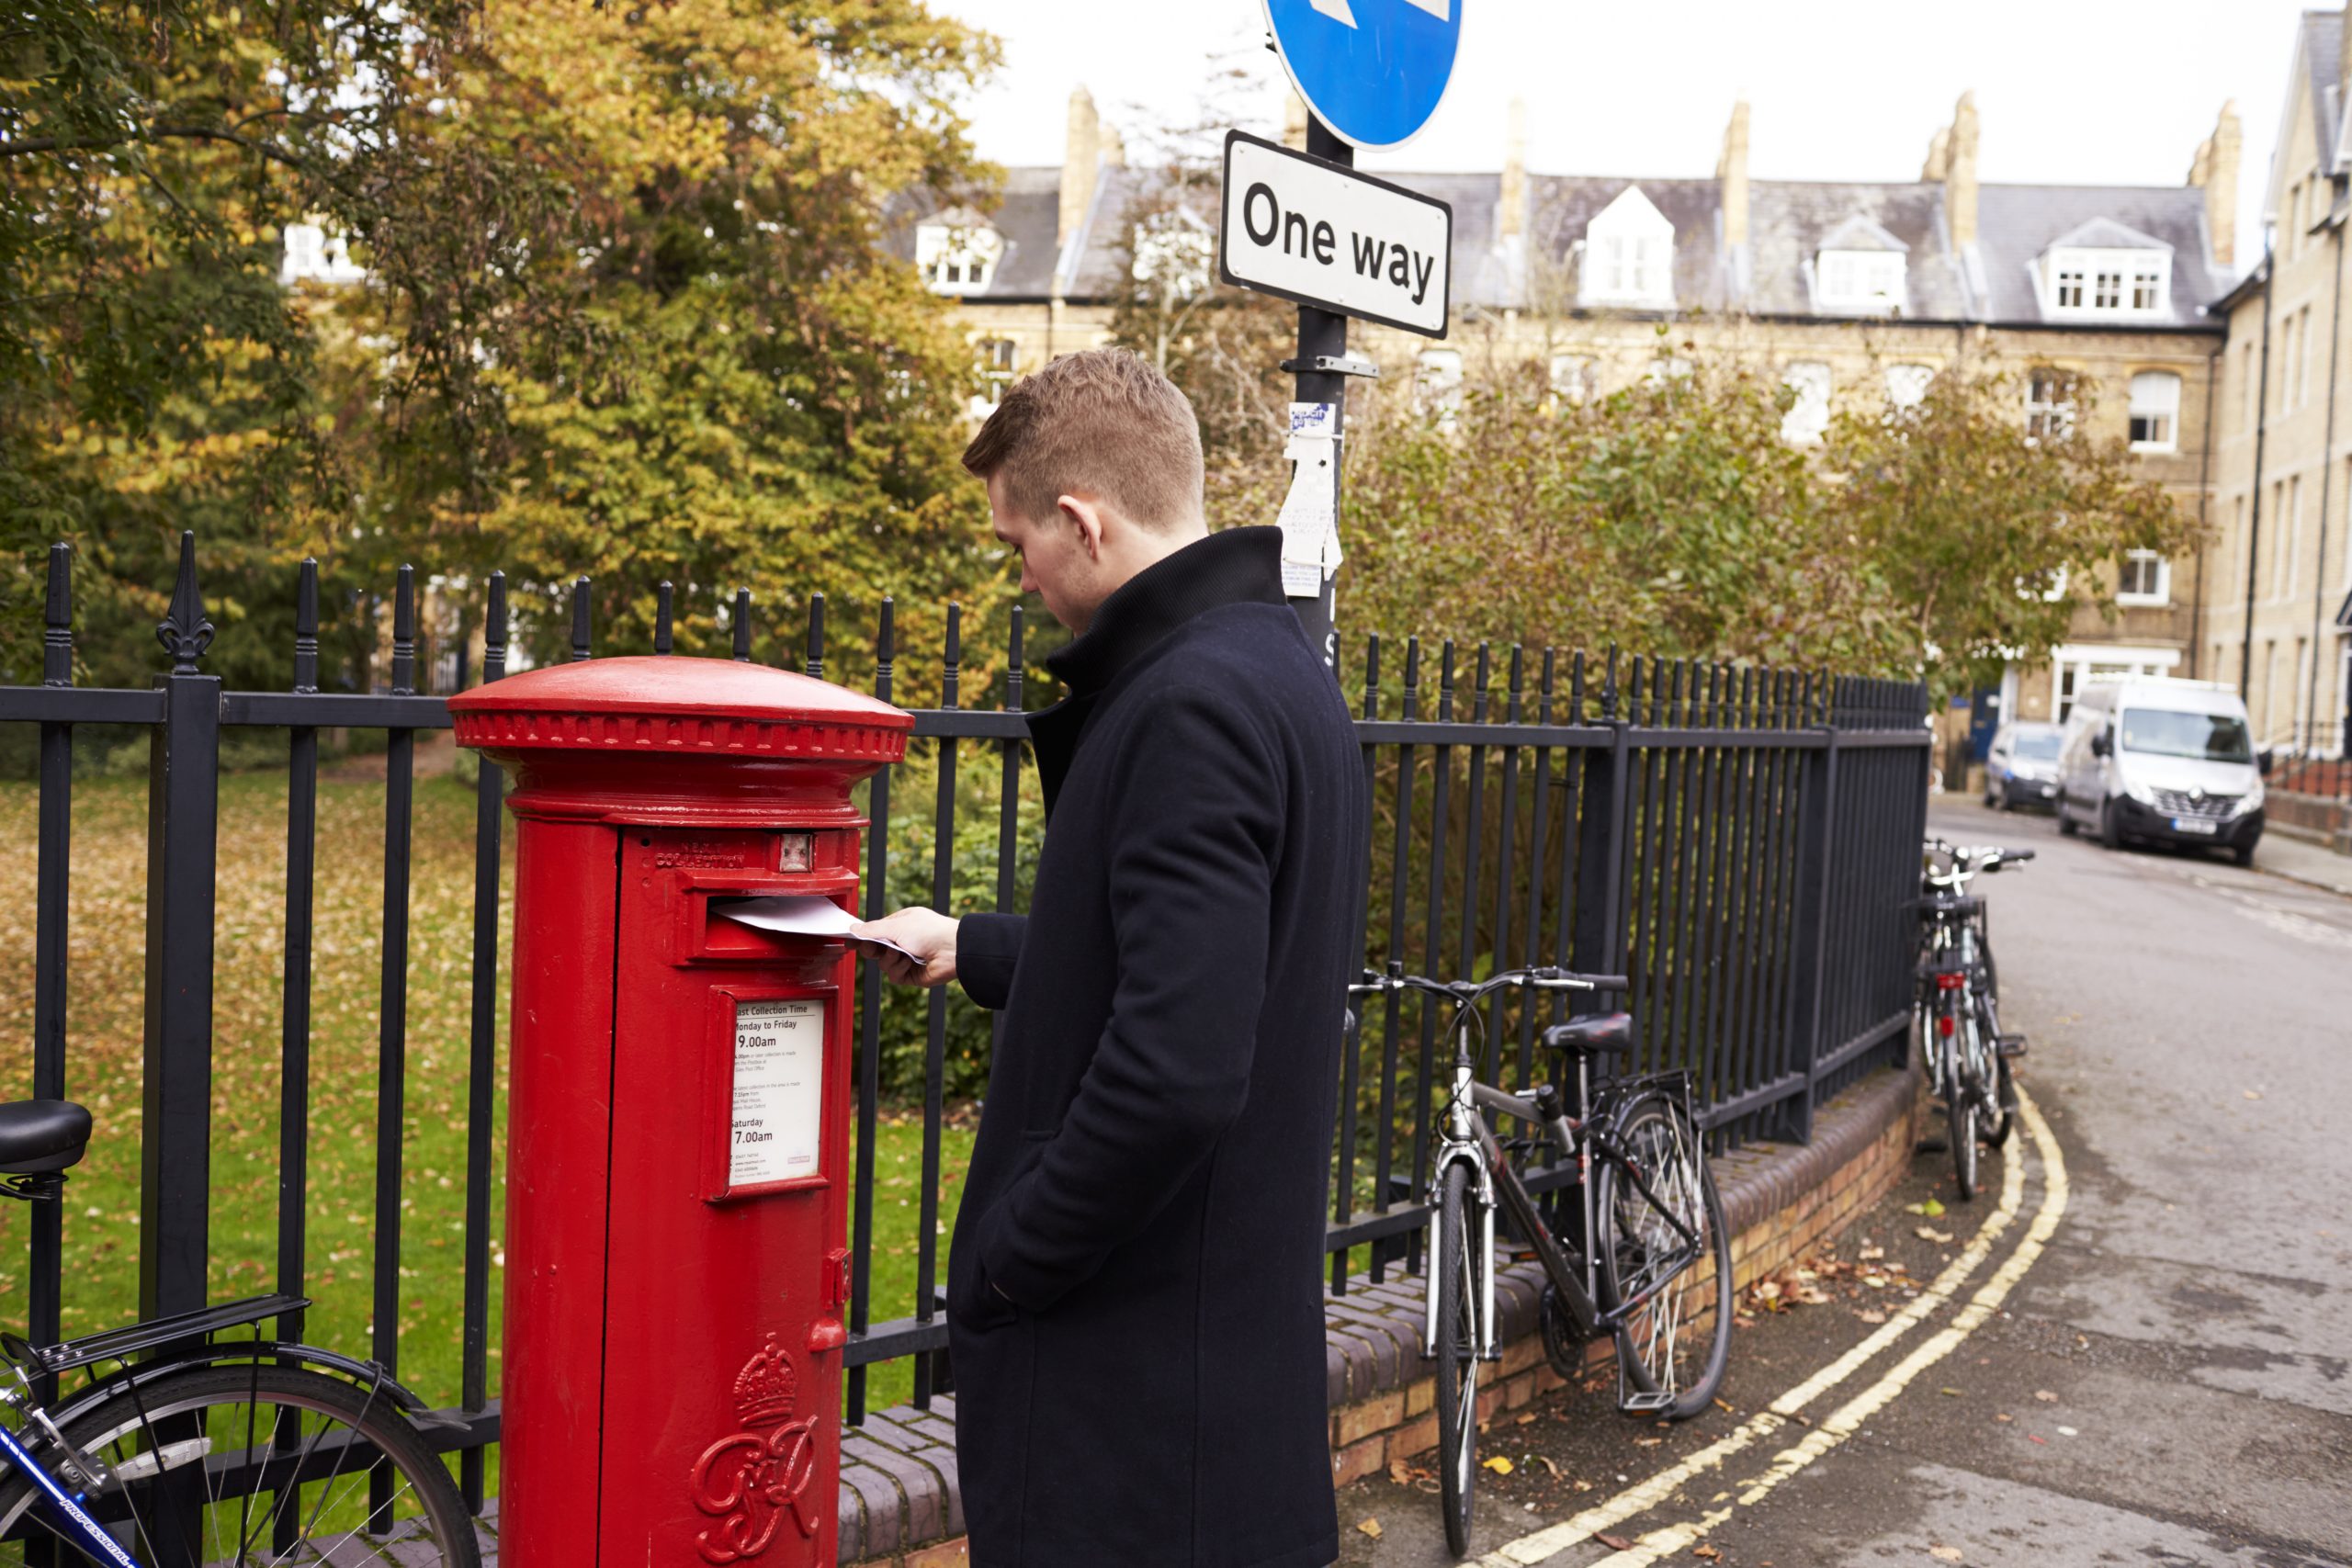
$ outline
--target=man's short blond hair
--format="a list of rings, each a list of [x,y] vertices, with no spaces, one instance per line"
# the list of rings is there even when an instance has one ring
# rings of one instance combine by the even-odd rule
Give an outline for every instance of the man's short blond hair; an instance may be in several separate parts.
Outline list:
[[[1161,373],[1133,353],[1106,347],[1063,355],[1011,386],[965,450],[963,466],[984,480],[1001,473],[1006,502],[1022,517],[1039,521],[1053,514],[1063,494],[1091,494],[1141,528],[1167,529],[1200,521],[1204,507],[1204,464],[1197,418],[1183,393]]]

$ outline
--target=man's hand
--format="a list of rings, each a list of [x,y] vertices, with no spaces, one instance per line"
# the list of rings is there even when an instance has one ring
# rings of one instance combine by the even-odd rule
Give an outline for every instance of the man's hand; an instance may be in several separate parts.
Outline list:
[[[871,922],[861,923],[848,934],[865,956],[877,964],[886,978],[895,983],[928,987],[936,987],[956,978],[956,938],[959,922],[925,907],[908,907]],[[886,938],[922,958],[921,964],[899,952],[858,940],[866,936]]]

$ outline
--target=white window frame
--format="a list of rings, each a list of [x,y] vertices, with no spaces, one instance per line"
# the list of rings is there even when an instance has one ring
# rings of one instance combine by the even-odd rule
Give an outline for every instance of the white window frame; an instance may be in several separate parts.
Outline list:
[[[1903,363],[1887,367],[1884,373],[1885,390],[1890,406],[1899,411],[1913,409],[1923,401],[1936,376],[1936,367],[1920,363]]]
[[[2149,550],[2127,551],[2120,567],[2127,571],[2134,564],[2154,563],[2154,588],[2143,591],[2127,591],[2123,585],[2126,580],[2120,572],[2116,603],[2121,607],[2164,607],[2171,604],[2170,581],[2171,560],[2160,552]]]
[[[1784,367],[1783,383],[1796,390],[1796,399],[1785,414],[1781,429],[1782,439],[1795,446],[1817,445],[1823,440],[1829,419],[1834,380],[1831,367],[1824,361],[1794,361]]]
[[[937,294],[961,296],[982,292],[989,286],[1003,252],[1003,237],[986,227],[932,223],[918,226],[915,261],[928,288]]]
[[[2044,312],[2054,317],[2099,320],[2169,320],[2171,254],[2166,250],[2064,246],[2052,248],[2044,261]],[[2144,308],[2135,302],[2143,295],[2154,302]]]
[[[1892,314],[1907,310],[1907,257],[1901,252],[1877,251],[1823,250],[1815,257],[1815,304],[1822,311],[1852,314]]]
[[[1588,223],[1578,278],[1579,305],[1664,310],[1674,308],[1673,271],[1675,237],[1672,224],[1635,186],[1630,186]]]
[[[1598,365],[1596,359],[1589,355],[1561,353],[1551,355],[1548,370],[1550,389],[1556,397],[1579,404],[1589,400],[1598,391]]]
[[[1463,354],[1457,349],[1434,347],[1421,350],[1417,356],[1415,390],[1423,411],[1434,418],[1441,429],[1450,431],[1453,427],[1462,404],[1464,368]]]
[[[2025,418],[2029,437],[2037,441],[2045,437],[2063,439],[2072,434],[2077,404],[2072,395],[2059,396],[2058,392],[2071,393],[2080,374],[2059,367],[2040,366],[2028,368],[2026,383]],[[2039,396],[2038,379],[2045,375],[2058,379],[2051,396]]]
[[[974,367],[982,386],[970,400],[970,414],[976,418],[985,418],[1001,401],[1004,392],[1015,377],[1018,361],[1018,342],[1001,335],[983,334],[970,340],[975,357]]]
[[[2183,655],[2176,649],[2090,644],[2061,646],[2051,654],[2051,712],[2055,722],[2064,723],[2071,710],[2073,699],[2066,678],[2072,673],[2075,691],[2096,676],[2121,677],[2166,676],[2177,668]]]
[[[2161,434],[2131,440],[2132,450],[2146,453],[2167,453],[2178,451],[2179,409],[2183,379],[2176,371],[2150,370],[2135,372],[2131,379],[2126,434],[2131,430],[2129,422],[2142,419],[2161,420]],[[2168,383],[2168,403],[2161,394],[2143,399],[2143,388],[2151,390]]]

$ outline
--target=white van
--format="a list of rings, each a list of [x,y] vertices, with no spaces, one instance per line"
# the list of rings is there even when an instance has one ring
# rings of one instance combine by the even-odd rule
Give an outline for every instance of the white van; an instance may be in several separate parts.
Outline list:
[[[2129,840],[2227,849],[2241,864],[2251,864],[2263,828],[2267,755],[2257,761],[2244,705],[2234,690],[2221,684],[2165,678],[2093,678],[2079,690],[2070,715],[2059,765],[2058,825],[2063,835],[2088,829],[2111,849]]]

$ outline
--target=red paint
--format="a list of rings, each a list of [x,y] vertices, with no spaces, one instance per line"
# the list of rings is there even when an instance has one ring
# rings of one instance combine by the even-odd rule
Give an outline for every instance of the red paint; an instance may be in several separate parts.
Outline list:
[[[854,964],[843,944],[758,931],[710,915],[714,896],[816,892],[855,908],[862,828],[850,785],[901,756],[912,717],[886,705],[797,674],[733,661],[650,658],[594,660],[525,672],[450,699],[457,739],[516,772],[517,852],[503,1405],[502,1550],[511,1568],[800,1567],[834,1562],[845,1280]],[[735,1008],[786,998],[824,1005],[817,1169],[754,1185],[729,1184]]]

